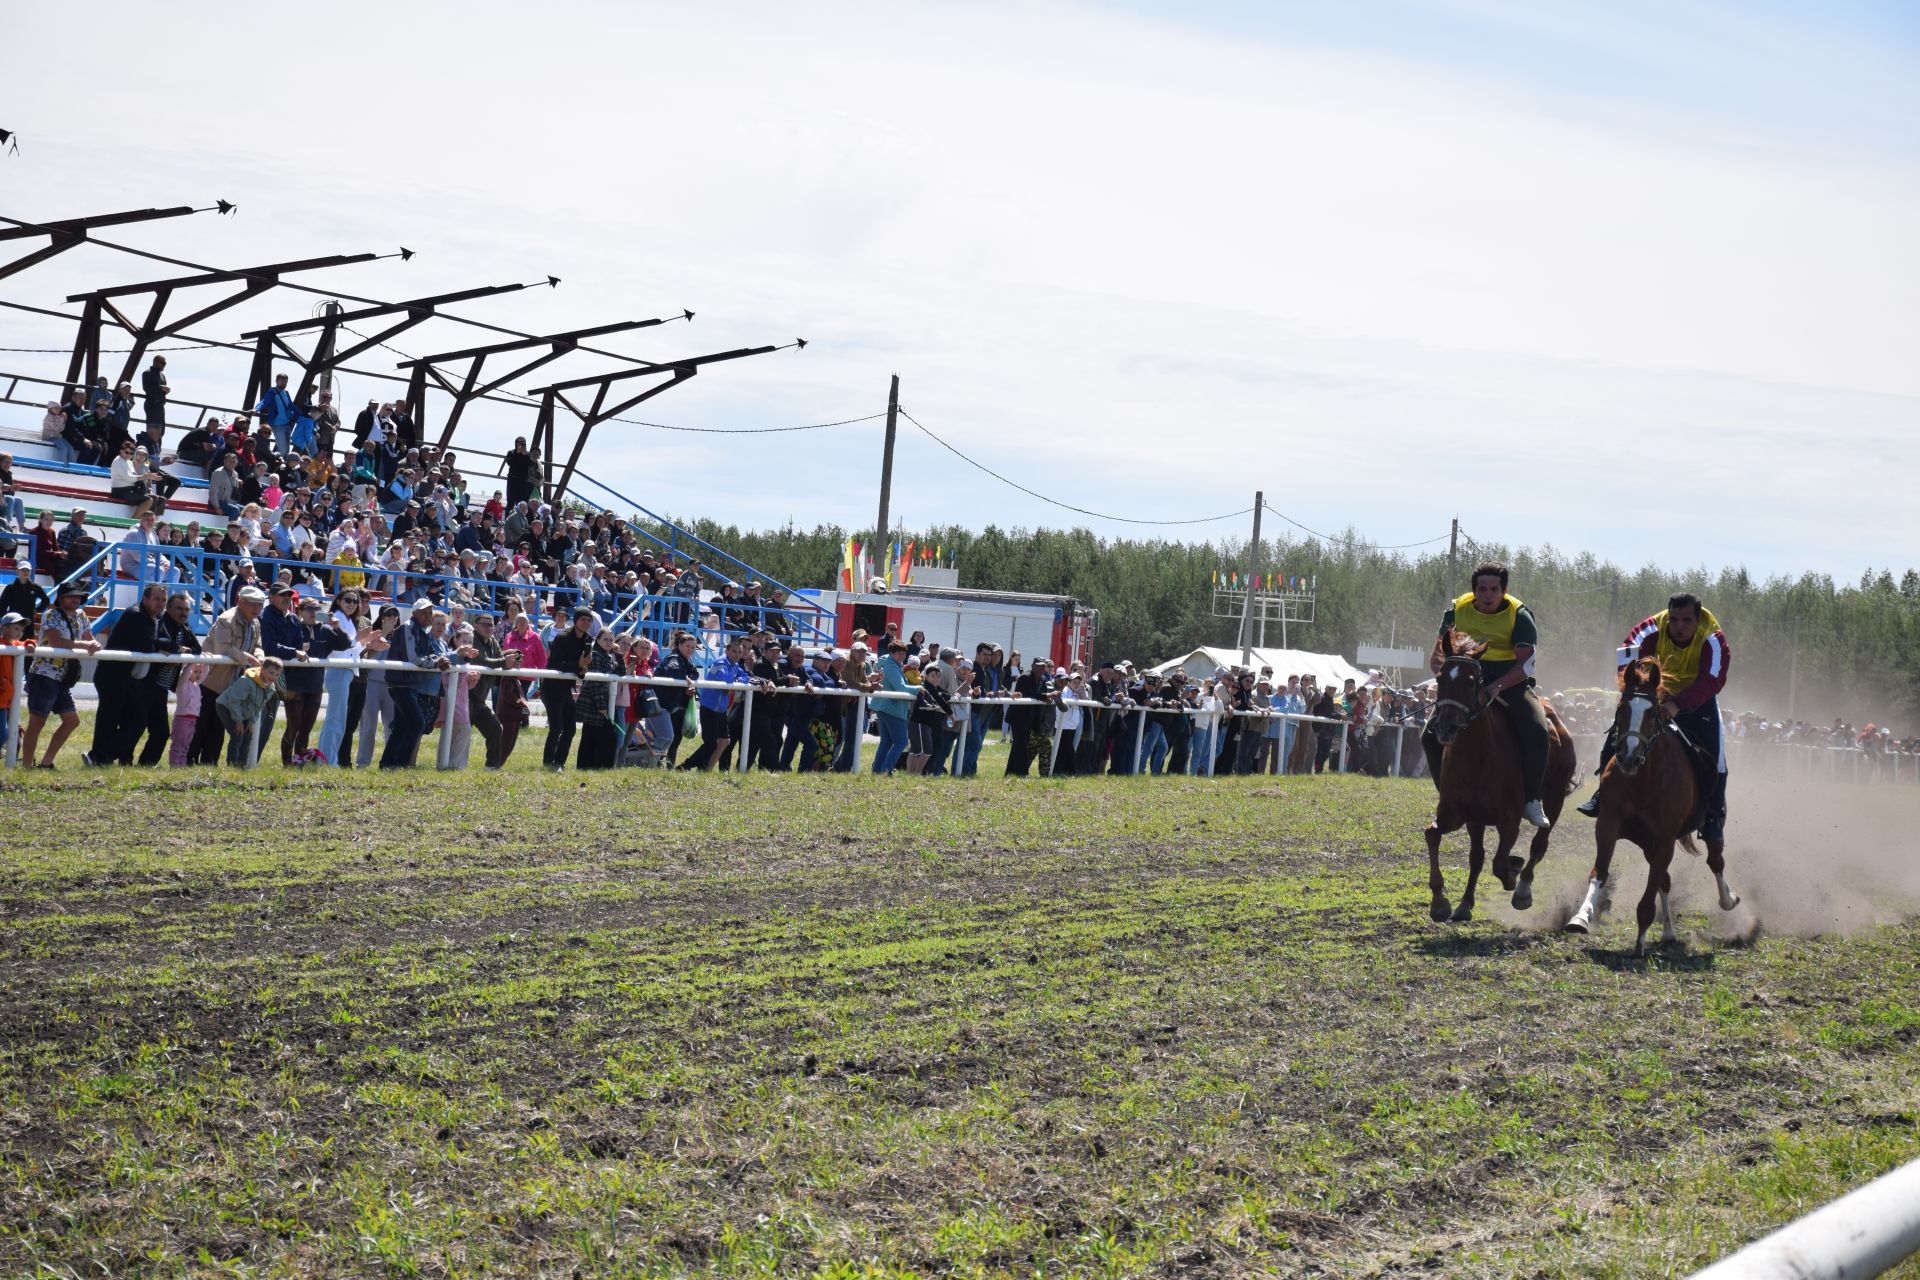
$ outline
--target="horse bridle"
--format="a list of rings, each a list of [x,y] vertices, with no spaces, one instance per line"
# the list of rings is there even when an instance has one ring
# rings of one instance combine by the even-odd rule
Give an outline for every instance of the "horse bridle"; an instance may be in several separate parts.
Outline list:
[[[1437,698],[1434,707],[1435,711],[1449,706],[1460,710],[1466,715],[1462,727],[1473,722],[1484,711],[1486,703],[1482,702],[1471,706],[1451,698]],[[1445,663],[1470,663],[1478,672],[1482,665],[1479,659],[1460,655],[1444,655]]]

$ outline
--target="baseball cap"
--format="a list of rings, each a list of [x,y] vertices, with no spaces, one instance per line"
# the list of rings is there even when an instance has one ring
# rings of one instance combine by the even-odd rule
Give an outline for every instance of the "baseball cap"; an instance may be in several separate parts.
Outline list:
[[[268,597],[265,592],[256,587],[250,586],[241,590],[237,599],[243,602],[265,603]]]
[[[417,612],[430,610],[435,607],[429,599],[421,598],[414,601],[411,606],[411,612],[417,613]]]
[[[0,616],[0,627],[22,624],[26,621],[25,617],[17,612],[9,612]]]

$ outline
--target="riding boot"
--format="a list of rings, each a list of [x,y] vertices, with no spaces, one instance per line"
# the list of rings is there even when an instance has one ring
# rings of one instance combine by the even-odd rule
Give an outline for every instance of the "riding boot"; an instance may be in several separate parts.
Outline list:
[[[1584,816],[1595,819],[1598,815],[1598,803],[1597,782],[1617,752],[1614,727],[1610,725],[1602,745],[1598,764],[1595,770],[1596,790],[1575,810]]]
[[[1727,815],[1726,793],[1728,773],[1719,772],[1714,775],[1703,811],[1702,819],[1698,831],[1703,840],[1718,842],[1724,840],[1724,828]]]

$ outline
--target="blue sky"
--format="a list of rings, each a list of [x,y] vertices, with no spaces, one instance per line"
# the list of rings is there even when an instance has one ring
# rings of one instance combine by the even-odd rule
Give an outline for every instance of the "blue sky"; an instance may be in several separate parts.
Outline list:
[[[427,8],[343,4],[322,24],[257,7],[98,5],[93,54],[112,66],[165,62],[165,95],[126,75],[76,97],[58,62],[34,52],[70,39],[70,9],[44,2],[11,7],[0,123],[21,132],[23,153],[0,161],[0,211],[32,217],[231,197],[242,213],[123,231],[124,240],[226,266],[408,244],[419,257],[338,272],[337,288],[388,299],[557,273],[563,288],[468,305],[469,315],[542,332],[694,308],[698,321],[609,344],[649,359],[807,336],[812,346],[719,368],[647,406],[646,419],[702,428],[795,425],[875,412],[895,371],[915,417],[1035,488],[1092,509],[1169,519],[1243,508],[1256,486],[1301,523],[1402,543],[1444,532],[1456,511],[1484,538],[1586,551],[1627,564],[1743,565],[1763,574],[1920,563],[1920,510],[1907,494],[1920,463],[1920,241],[1920,18],[1893,5],[1453,3],[652,7],[470,4],[460,25]],[[692,436],[610,425],[595,436],[585,464],[653,508],[755,525],[871,522],[881,444],[874,424],[773,438]],[[907,523],[1030,526],[1069,518],[970,470],[908,429],[900,445],[893,508]],[[47,305],[84,286],[166,273],[84,251],[0,285],[7,297]],[[238,362],[197,355],[174,366],[198,400],[237,397]],[[504,445],[531,417],[501,410],[468,418],[474,443]],[[312,300],[285,294],[234,313],[231,332],[302,312]],[[57,345],[58,328],[0,314],[0,346]],[[400,341],[407,352],[453,349],[483,339],[447,326]],[[1667,506],[1645,501],[1649,448],[1670,475]]]

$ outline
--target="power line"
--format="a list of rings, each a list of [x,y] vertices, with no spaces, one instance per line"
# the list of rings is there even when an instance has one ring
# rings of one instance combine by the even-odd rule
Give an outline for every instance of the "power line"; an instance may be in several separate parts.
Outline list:
[[[1304,525],[1268,505],[1267,509],[1287,523],[1321,540],[1335,544],[1379,550],[1401,550],[1430,545],[1448,539],[1452,534],[1444,533],[1428,539],[1402,544],[1383,545],[1366,540],[1349,539],[1323,534]]]
[[[902,407],[900,415],[938,444],[977,469],[1030,496],[1060,508],[1101,519],[1124,523],[1165,526],[1203,524],[1234,518],[1250,513],[1253,509],[1249,508],[1207,517],[1171,520],[1152,520],[1113,515],[1092,510],[1061,501],[1024,486],[967,455],[921,424]]]
[[[927,428],[903,409],[900,415],[941,446],[976,468],[1020,491],[1050,504],[1078,513],[1118,522],[1148,525],[1188,525],[1214,522],[1249,514],[1252,508],[1201,518],[1174,520],[1152,520],[1118,516],[1094,511],[1057,500],[1018,483],[972,458]],[[1371,548],[1377,550],[1399,550],[1428,545],[1447,539],[1450,533],[1415,542],[1383,546],[1372,542],[1334,537],[1309,528],[1267,504],[1263,507],[1287,523],[1328,543]]]
[[[145,348],[147,352],[156,354],[174,351],[193,350],[232,345],[220,342],[200,342],[181,345],[163,346],[156,346]],[[11,353],[56,354],[70,354],[70,348],[40,348],[0,347],[0,352]],[[132,348],[120,349],[102,348],[99,354],[125,354],[131,352]]]

